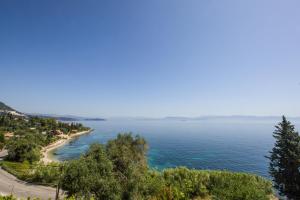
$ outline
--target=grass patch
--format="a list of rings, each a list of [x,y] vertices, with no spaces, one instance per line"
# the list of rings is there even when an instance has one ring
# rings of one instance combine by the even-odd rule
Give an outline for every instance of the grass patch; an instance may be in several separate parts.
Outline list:
[[[28,162],[24,162],[22,163],[6,161],[1,161],[0,164],[1,167],[9,173],[14,175],[15,176],[19,179],[23,180],[28,181],[32,175],[33,170],[33,166]]]
[[[28,162],[19,163],[19,162],[4,161],[0,161],[0,165],[4,170],[13,175],[19,179],[24,181],[41,185],[50,186],[55,186],[57,182],[59,175],[60,175],[58,169],[59,164],[51,164],[47,165],[39,164],[31,164]]]

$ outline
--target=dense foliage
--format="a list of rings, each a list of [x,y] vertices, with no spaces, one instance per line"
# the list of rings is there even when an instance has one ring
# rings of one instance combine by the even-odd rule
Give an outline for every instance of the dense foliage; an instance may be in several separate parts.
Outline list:
[[[33,168],[31,164],[28,162],[27,161],[22,163],[18,162],[5,161],[1,161],[0,164],[1,168],[12,174],[18,178],[22,180],[27,181],[29,176],[31,176]]]
[[[69,135],[76,132],[89,130],[80,123],[63,123],[54,119],[50,118],[30,117],[24,117],[16,116],[9,114],[0,115],[0,150],[4,147],[8,150],[8,160],[22,162],[26,160],[32,163],[40,159],[40,152],[41,148],[50,144],[54,142],[59,139],[59,135]],[[4,137],[4,133],[10,135],[6,142]]]
[[[0,196],[0,200],[17,200],[17,198],[16,198],[11,195],[7,196]]]
[[[120,187],[117,181],[117,177],[113,174],[113,164],[108,158],[103,147],[99,144],[94,144],[96,145],[92,145],[88,153],[84,156],[77,160],[70,161],[67,165],[65,169],[64,175],[62,179],[62,185],[63,189],[67,190],[69,194],[79,198],[83,197],[86,199],[90,199],[91,197],[95,197],[98,199],[120,199]]]
[[[3,114],[5,115],[0,115],[0,131],[13,132],[17,134],[20,132],[28,132],[43,133],[47,135],[51,135],[54,131],[59,130],[65,134],[68,134],[75,130],[78,131],[83,131],[88,129],[85,127],[80,123],[64,123],[52,118],[46,118],[36,117],[32,116],[27,118],[23,117],[19,117],[9,114]]]
[[[26,136],[21,138],[17,138],[14,140],[10,140],[10,141],[7,145],[8,154],[7,159],[10,160],[14,161],[19,162],[29,161],[31,163],[37,161],[39,161],[41,156],[40,153],[40,147],[36,141],[34,141],[35,138],[31,135],[24,135]]]
[[[214,199],[231,200],[269,200],[272,194],[272,186],[271,182],[261,177],[249,174],[224,171],[192,170],[183,167],[159,171],[148,169],[146,157],[147,149],[147,145],[146,141],[138,136],[134,137],[130,134],[121,134],[116,139],[109,141],[106,145],[98,144],[93,144],[85,154],[78,159],[63,163],[54,163],[49,165],[45,165],[40,163],[30,163],[26,161],[22,163],[4,161],[0,162],[1,166],[9,172],[21,179],[30,182],[54,186],[58,186],[66,191],[68,195],[71,199],[127,199],[140,200],[144,199],[159,200],[187,200],[192,199],[197,200],[210,200]]]
[[[97,199],[139,199],[142,183],[147,172],[146,152],[147,148],[146,141],[138,136],[133,137],[129,134],[125,134],[123,135],[118,135],[117,139],[109,141],[107,145],[105,146],[98,144],[92,145],[87,153],[82,157],[67,164],[62,182],[62,187],[70,193],[68,194],[82,197],[89,197],[93,196]]]
[[[69,196],[74,196],[78,198],[113,199],[145,199],[168,200],[176,199],[180,200],[197,199],[248,200],[269,200],[272,193],[272,183],[260,177],[253,175],[241,173],[235,173],[224,171],[213,171],[191,170],[184,168],[167,169],[162,172],[148,169],[146,160],[147,144],[143,138],[138,137],[134,137],[130,134],[124,134],[118,136],[115,140],[111,140],[105,145],[96,144],[92,145],[87,153],[79,159],[66,163],[60,182],[63,189],[67,191]]]
[[[130,133],[120,134],[116,139],[108,141],[106,145],[98,144],[91,145],[89,149],[84,155],[77,159],[63,163],[55,163],[46,165],[34,161],[39,160],[41,146],[48,144],[48,139],[44,134],[40,134],[38,130],[42,127],[50,127],[45,130],[50,130],[57,127],[51,120],[29,119],[27,123],[32,123],[36,129],[28,132],[19,131],[17,135],[7,142],[7,148],[9,152],[8,159],[19,162],[1,161],[1,167],[25,181],[41,184],[53,186],[64,189],[67,193],[69,199],[84,199],[141,200],[145,199],[154,200],[187,200],[191,199],[198,200],[220,199],[225,200],[269,200],[272,193],[272,183],[260,177],[248,174],[223,171],[215,171],[193,170],[181,167],[182,168],[167,169],[161,172],[149,169],[147,163],[146,157],[148,146],[145,140],[138,136],[133,137]],[[13,197],[0,197],[1,198],[13,199]]]
[[[4,148],[5,144],[5,138],[4,133],[0,132],[0,151]]]
[[[117,177],[119,182],[122,186],[122,191],[121,195],[122,199],[139,199],[141,187],[144,180],[145,175],[147,172],[147,162],[146,155],[148,147],[146,141],[142,138],[138,136],[132,137],[132,134],[119,134],[115,140],[111,140],[107,143],[106,148],[106,152],[109,158],[112,162],[114,171]]]
[[[21,163],[22,162],[1,161],[0,166],[8,172],[12,174],[18,178],[27,182],[51,186],[56,186],[58,183],[59,178],[61,174],[61,170],[60,170],[62,166],[60,163],[51,163],[46,165],[42,163],[34,163],[32,164],[26,161]]]
[[[274,181],[275,187],[281,194],[286,196],[290,199],[300,199],[300,138],[299,134],[295,130],[294,126],[283,116],[282,122],[277,125],[273,135],[276,140],[275,145],[271,152],[270,158],[269,156],[270,162],[269,170]]]

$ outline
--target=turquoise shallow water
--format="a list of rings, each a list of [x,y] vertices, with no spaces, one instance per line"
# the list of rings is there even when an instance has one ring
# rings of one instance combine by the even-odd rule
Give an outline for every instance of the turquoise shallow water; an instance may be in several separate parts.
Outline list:
[[[94,122],[86,121],[81,123],[87,126],[91,127],[95,130],[90,134],[84,135],[73,140],[64,146],[54,151],[55,157],[60,160],[67,160],[79,157],[82,153],[86,151],[90,144],[97,142],[104,143],[108,140],[114,138],[119,132],[131,132],[135,134],[139,134],[146,138],[149,144],[148,162],[152,168],[163,169],[168,167],[183,166],[199,169],[224,169],[233,171],[248,172],[268,177],[268,161],[264,156],[268,155],[268,151],[272,148],[274,142],[272,135],[277,120],[192,120],[188,121],[172,120],[108,120]]]

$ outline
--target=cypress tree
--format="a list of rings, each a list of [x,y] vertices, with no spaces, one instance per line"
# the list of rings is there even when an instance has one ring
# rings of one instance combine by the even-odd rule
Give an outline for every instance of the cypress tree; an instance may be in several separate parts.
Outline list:
[[[271,154],[268,158],[270,159],[269,170],[270,175],[273,177],[274,187],[278,190],[280,194],[285,196],[289,199],[293,199],[298,200],[300,199],[300,138],[299,134],[295,130],[294,126],[283,116],[281,121],[275,128],[277,129],[273,132],[273,136],[275,139],[275,145],[270,153]]]

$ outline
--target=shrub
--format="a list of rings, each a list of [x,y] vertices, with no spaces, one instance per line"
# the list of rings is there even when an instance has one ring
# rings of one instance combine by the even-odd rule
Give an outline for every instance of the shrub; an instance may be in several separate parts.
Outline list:
[[[11,195],[7,196],[0,196],[0,200],[17,200],[17,198],[16,198]]]
[[[24,180],[28,181],[30,179],[32,171],[32,165],[27,161],[26,161],[22,163],[17,162],[1,161],[1,163],[0,163],[3,169],[12,174],[18,178],[22,180]]]
[[[60,167],[61,169],[61,165],[58,163],[51,163],[47,165],[41,164],[36,165],[34,169],[31,178],[30,176],[30,181],[36,183],[44,185],[48,185],[55,186],[57,185],[61,174]]]
[[[4,148],[5,144],[5,138],[4,133],[0,132],[0,151]]]
[[[64,174],[62,180],[62,188],[68,191],[68,196],[73,196],[73,195],[77,198],[81,198],[88,199],[93,197],[96,199],[120,199],[120,190],[118,182],[117,182],[113,173],[113,167],[112,162],[108,159],[103,147],[99,144],[93,144],[87,154],[79,159],[71,161],[67,164],[64,170]]]
[[[265,200],[269,199],[268,195],[272,194],[272,186],[271,182],[264,179],[260,177],[254,175],[242,173],[237,173],[225,171],[216,171],[194,170],[190,170],[186,168],[180,167],[181,168],[168,169],[163,172],[163,176],[166,182],[165,189],[165,195],[170,196],[175,199],[186,199],[205,198],[209,196],[213,198],[225,200],[232,200],[236,199],[251,200],[255,199],[258,200]]]
[[[40,147],[33,141],[28,138],[15,138],[11,140],[10,141],[7,145],[8,155],[7,159],[11,161],[21,162],[28,161],[31,163],[32,163],[35,161],[39,161],[40,159]]]

